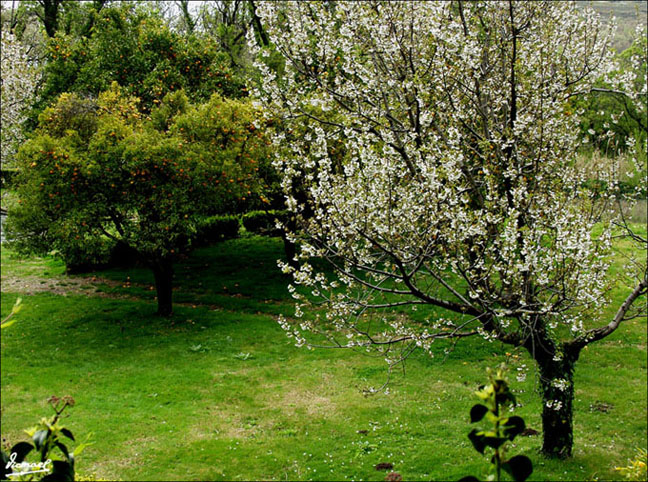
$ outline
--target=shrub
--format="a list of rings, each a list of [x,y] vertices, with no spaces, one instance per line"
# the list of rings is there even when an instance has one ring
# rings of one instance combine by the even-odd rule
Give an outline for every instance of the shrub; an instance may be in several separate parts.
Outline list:
[[[238,237],[240,226],[240,222],[238,216],[226,215],[221,216],[214,216],[203,218],[198,223],[197,228],[196,245],[205,245]]]
[[[110,264],[113,251],[117,248],[117,243],[111,239],[106,237],[98,238],[84,238],[82,243],[77,243],[65,245],[60,245],[56,254],[60,255],[66,266],[67,273],[83,273],[106,267]]]
[[[634,480],[638,481],[643,480],[647,480],[647,474],[648,454],[646,450],[638,447],[636,456],[634,459],[630,460],[628,465],[624,467],[615,467],[615,470],[625,477],[626,480]]]
[[[286,219],[286,211],[274,210],[269,211],[252,211],[244,215],[242,219],[243,225],[247,231],[256,234],[268,236],[280,236],[281,232],[276,226],[278,220],[282,222]]]
[[[9,187],[15,178],[17,174],[17,169],[6,169],[2,168],[4,169],[0,169],[0,185],[3,187]]]

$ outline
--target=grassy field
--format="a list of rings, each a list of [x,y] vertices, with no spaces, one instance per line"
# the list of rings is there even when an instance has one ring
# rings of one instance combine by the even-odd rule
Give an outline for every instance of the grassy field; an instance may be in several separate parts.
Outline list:
[[[65,423],[81,439],[91,433],[94,444],[79,457],[78,470],[112,480],[296,480],[384,480],[386,474],[375,469],[376,464],[389,461],[405,480],[456,480],[467,474],[481,475],[488,462],[474,451],[468,439],[470,407],[477,401],[473,390],[486,381],[485,368],[501,362],[508,347],[468,339],[445,359],[441,343],[435,359],[416,353],[390,383],[390,393],[365,397],[362,389],[384,383],[387,369],[383,361],[347,351],[297,349],[276,324],[276,315],[291,312],[291,301],[275,262],[282,252],[280,240],[254,237],[227,242],[199,250],[176,268],[175,315],[169,320],[156,318],[151,273],[142,269],[104,271],[79,277],[65,277],[62,263],[52,259],[19,259],[2,249],[2,316],[6,315],[19,295],[25,304],[14,325],[2,333],[2,435],[12,444],[24,438],[22,431],[50,412],[45,399],[51,395],[71,395],[77,401]],[[535,462],[533,480],[618,480],[614,467],[623,464],[647,443],[646,402],[646,322],[642,319],[626,324],[612,336],[586,350],[576,366],[575,455],[569,461],[550,461],[539,457],[540,436],[518,437],[514,453],[526,454]],[[539,431],[541,403],[532,369],[524,383],[511,381],[521,406],[515,411]]]

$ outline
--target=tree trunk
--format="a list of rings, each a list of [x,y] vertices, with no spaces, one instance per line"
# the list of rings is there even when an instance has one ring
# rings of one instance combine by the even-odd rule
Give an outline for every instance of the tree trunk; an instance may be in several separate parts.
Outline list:
[[[169,259],[164,258],[155,260],[152,264],[152,268],[154,275],[157,295],[158,307],[157,315],[167,317],[172,314],[172,286],[173,270],[172,261]]]
[[[563,359],[557,361],[553,359],[546,359],[542,361],[538,361],[540,374],[540,380],[543,398],[542,424],[543,428],[543,441],[542,452],[545,456],[553,458],[566,458],[572,456],[573,440],[573,407],[574,391],[573,374],[576,359],[565,355]]]
[[[269,46],[269,40],[268,36],[263,27],[261,21],[256,12],[256,7],[253,0],[250,0],[248,4],[250,9],[251,17],[252,15],[252,24],[254,29],[256,33],[259,37],[263,46]]]
[[[59,6],[62,0],[41,0],[41,4],[43,7],[43,12],[44,14],[42,18],[45,29],[48,37],[52,38],[55,36],[58,24],[58,14]]]

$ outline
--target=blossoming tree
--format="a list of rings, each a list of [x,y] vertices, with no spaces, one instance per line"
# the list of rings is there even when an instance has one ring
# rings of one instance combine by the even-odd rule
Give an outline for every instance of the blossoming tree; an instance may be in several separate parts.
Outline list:
[[[418,347],[433,354],[435,340],[480,337],[527,349],[537,365],[543,398],[543,452],[549,456],[570,457],[573,444],[572,415],[574,366],[583,347],[612,333],[629,317],[628,308],[646,291],[646,271],[613,320],[602,326],[595,325],[613,282],[607,278],[612,228],[594,229],[612,202],[616,180],[613,168],[598,175],[610,188],[603,192],[590,189],[575,164],[578,115],[569,99],[591,91],[595,80],[613,68],[608,47],[611,30],[604,28],[594,13],[565,2],[266,2],[258,8],[273,43],[286,61],[280,75],[263,61],[269,50],[260,51],[264,82],[258,92],[271,112],[283,114],[286,129],[276,137],[277,159],[289,207],[300,220],[301,268],[283,267],[294,275],[297,322],[281,319],[282,326],[298,345],[309,345],[312,331],[324,335],[331,345],[381,351],[392,365]],[[306,261],[321,256],[337,268],[333,278]],[[311,302],[325,303],[328,310],[302,310]],[[419,307],[418,316],[407,316],[407,310]]]
[[[1,93],[1,137],[0,142],[3,167],[10,166],[17,147],[24,138],[22,124],[26,119],[25,110],[33,99],[39,78],[39,73],[36,63],[29,57],[29,48],[19,41],[10,29],[3,28],[1,35],[1,70],[2,74]]]

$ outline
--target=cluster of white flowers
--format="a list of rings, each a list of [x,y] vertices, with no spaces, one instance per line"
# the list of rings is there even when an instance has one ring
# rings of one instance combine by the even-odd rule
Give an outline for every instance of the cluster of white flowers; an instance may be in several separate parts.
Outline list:
[[[526,381],[528,368],[527,370],[527,364],[519,364],[521,365],[516,368],[517,373],[516,376],[516,380],[521,383],[525,381]]]
[[[301,222],[301,269],[283,268],[293,273],[295,283],[310,288],[315,299],[328,305],[325,317],[315,312],[305,329],[345,335],[345,346],[382,347],[402,341],[430,350],[433,339],[478,333],[490,341],[510,334],[526,338],[539,326],[565,327],[576,335],[583,333],[583,316],[605,306],[611,237],[608,229],[594,236],[594,227],[606,209],[607,193],[597,197],[583,186],[586,178],[573,164],[578,142],[578,117],[567,100],[592,88],[596,79],[613,69],[608,43],[611,35],[591,10],[579,10],[568,2],[472,2],[459,5],[449,2],[338,2],[263,2],[258,9],[274,45],[285,58],[285,68],[280,76],[259,55],[263,84],[255,93],[264,102],[268,115],[282,118],[284,129],[276,135],[276,166],[281,172],[287,204]],[[418,322],[389,312],[390,308],[422,304],[432,305],[452,313],[453,323]],[[305,261],[314,256],[325,257],[337,267],[339,286],[334,286]],[[599,175],[613,188],[617,179],[612,171]],[[294,326],[286,322],[284,326],[294,337]]]
[[[3,166],[10,164],[17,148],[24,137],[21,126],[26,119],[26,109],[33,99],[40,76],[37,64],[28,54],[29,48],[22,43],[8,28],[2,28],[1,37],[1,91],[0,96],[1,112],[0,128],[1,136],[0,140],[2,161]]]
[[[567,390],[570,386],[569,382],[567,380],[560,378],[556,378],[558,379],[553,379],[551,383],[553,387],[554,387],[563,392]]]

